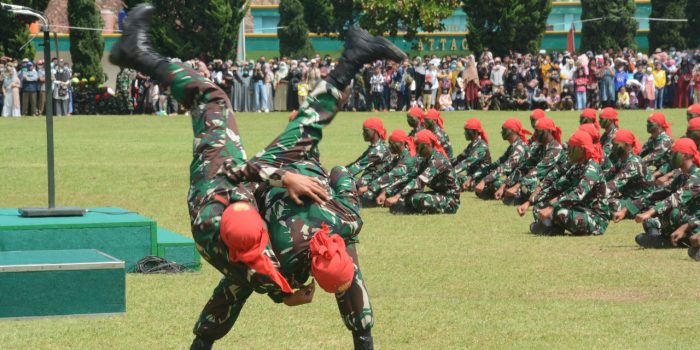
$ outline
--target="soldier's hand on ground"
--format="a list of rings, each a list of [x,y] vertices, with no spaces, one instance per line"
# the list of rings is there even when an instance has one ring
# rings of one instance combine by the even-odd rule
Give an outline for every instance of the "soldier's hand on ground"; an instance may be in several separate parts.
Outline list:
[[[462,188],[464,191],[468,191],[469,189],[469,182],[465,182],[463,183],[462,184]]]
[[[540,210],[539,214],[540,220],[544,221],[551,218],[553,214],[553,208],[550,206]]]
[[[400,198],[400,195],[395,195],[395,196],[387,198],[385,201],[385,206],[390,207],[396,204]]]
[[[518,213],[521,217],[525,215],[526,211],[529,209],[530,205],[530,203],[528,202],[526,202],[517,207],[517,211]]]
[[[497,201],[498,200],[502,199],[504,192],[504,188],[500,188],[494,193],[494,197]]]
[[[300,206],[303,202],[299,197],[307,197],[317,204],[321,204],[329,199],[329,194],[323,185],[315,178],[290,172],[287,172],[282,179],[284,185],[293,201]]]
[[[642,223],[652,217],[654,213],[652,208],[652,210],[646,211],[648,212],[641,213],[635,216],[635,222],[640,223]]]
[[[483,191],[485,187],[485,185],[484,181],[480,181],[478,185],[475,188],[476,195],[477,194],[481,194]]]
[[[685,236],[686,227],[682,226],[681,226],[672,233],[670,237],[672,242],[673,246],[677,246],[679,241]]]
[[[385,204],[386,198],[386,192],[382,192],[379,196],[377,196],[376,200],[376,204],[380,206],[382,206]]]
[[[612,218],[615,223],[617,223],[619,222],[625,218],[628,212],[629,211],[625,208],[622,209],[618,211],[613,214]]]
[[[368,190],[368,186],[363,186],[358,189],[359,194],[361,195],[367,192]]]

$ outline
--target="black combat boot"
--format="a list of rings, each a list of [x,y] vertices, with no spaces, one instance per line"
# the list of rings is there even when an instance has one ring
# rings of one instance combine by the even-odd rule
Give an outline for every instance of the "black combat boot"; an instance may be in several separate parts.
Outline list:
[[[109,59],[112,64],[122,67],[132,68],[138,71],[146,74],[159,80],[167,76],[168,60],[163,57],[152,48],[150,34],[150,20],[155,9],[152,5],[146,4],[140,4],[130,11],[124,25],[124,29],[121,37],[118,42],[114,44],[110,53]]]
[[[337,89],[343,91],[350,83],[362,66],[367,63],[371,63],[377,60],[384,59],[388,59],[399,63],[406,59],[407,55],[386,38],[379,36],[373,36],[363,29],[351,27],[346,31],[344,50],[335,68],[328,76],[327,81]]]
[[[673,247],[671,240],[669,236],[662,235],[658,229],[644,226],[645,232],[638,234],[635,238],[636,243],[642,247],[645,248],[661,249]]]
[[[202,338],[198,336],[199,337],[196,337],[191,345],[190,350],[211,350],[213,345],[213,341],[207,340]]]
[[[690,247],[688,250],[688,256],[694,260],[696,261],[700,261],[700,247]]]
[[[365,331],[353,331],[352,334],[353,334],[354,350],[373,350],[373,339],[371,334],[371,330],[367,330]]]

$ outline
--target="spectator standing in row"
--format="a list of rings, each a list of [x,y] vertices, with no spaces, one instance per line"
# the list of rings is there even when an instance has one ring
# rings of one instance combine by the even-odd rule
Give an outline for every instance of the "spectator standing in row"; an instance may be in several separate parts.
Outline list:
[[[22,82],[22,115],[29,116],[33,116],[37,115],[37,96],[39,91],[38,74],[34,66],[31,62],[28,62],[22,70],[21,76],[20,78]]]
[[[20,95],[19,91],[21,84],[17,72],[12,64],[7,64],[3,73],[3,82],[2,87],[4,99],[2,114],[3,117],[21,117],[20,102]]]

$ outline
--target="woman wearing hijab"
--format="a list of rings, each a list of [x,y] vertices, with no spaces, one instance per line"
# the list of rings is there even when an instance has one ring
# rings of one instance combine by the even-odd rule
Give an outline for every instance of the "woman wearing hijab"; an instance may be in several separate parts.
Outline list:
[[[471,110],[478,109],[478,94],[480,86],[479,85],[479,77],[474,60],[472,55],[470,57],[467,61],[467,66],[463,73],[463,83],[465,87],[465,99],[467,106]]]
[[[4,101],[2,113],[2,117],[20,117],[21,115],[20,98],[19,93],[20,81],[13,65],[8,64],[4,72],[3,71],[4,76],[2,88],[3,90]]]
[[[274,87],[275,91],[274,108],[275,111],[283,111],[287,110],[288,78],[289,68],[286,62],[283,61],[279,63],[279,69],[275,72],[274,77]]]
[[[673,108],[687,108],[689,104],[690,89],[690,85],[693,78],[692,73],[692,68],[689,62],[687,57],[683,57],[680,64],[680,68],[673,74],[678,78],[676,85],[674,97]]]

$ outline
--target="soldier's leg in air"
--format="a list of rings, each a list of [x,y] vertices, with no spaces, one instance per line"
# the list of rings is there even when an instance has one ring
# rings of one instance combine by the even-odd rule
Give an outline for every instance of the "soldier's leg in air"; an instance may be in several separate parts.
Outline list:
[[[202,311],[197,322],[194,327],[193,331],[196,337],[190,348],[192,350],[207,349],[211,349],[213,342],[225,336],[233,327],[246,301],[253,291],[251,288],[238,286],[236,283],[224,277],[219,284],[214,290],[213,294]]]
[[[356,250],[354,245],[349,245],[347,248],[348,253],[352,258],[355,264],[355,273],[353,281],[350,287],[345,292],[335,294],[341,317],[345,325],[353,333],[354,350],[369,350],[373,349],[373,339],[371,333],[371,329],[374,324],[373,312],[369,296],[360,268]]]

